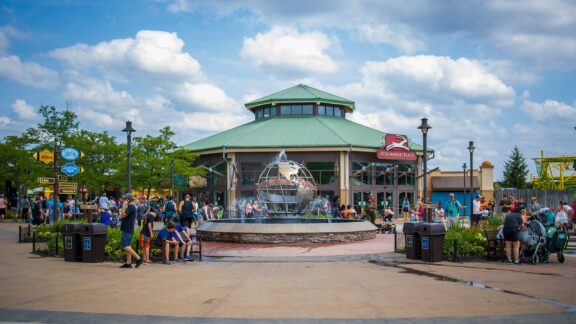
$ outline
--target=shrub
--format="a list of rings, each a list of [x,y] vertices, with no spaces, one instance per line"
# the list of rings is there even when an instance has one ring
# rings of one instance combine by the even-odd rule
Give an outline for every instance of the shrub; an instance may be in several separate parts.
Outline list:
[[[454,254],[454,241],[457,241],[457,255],[462,256],[467,256],[476,257],[484,255],[487,240],[482,228],[477,227],[467,228],[455,226],[448,229],[445,237],[444,248],[444,254],[451,258]]]

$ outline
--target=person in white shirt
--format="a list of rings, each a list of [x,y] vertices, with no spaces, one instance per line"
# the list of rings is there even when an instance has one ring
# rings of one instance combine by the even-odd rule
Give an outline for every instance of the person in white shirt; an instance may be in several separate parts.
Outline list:
[[[434,222],[436,223],[440,223],[444,224],[445,222],[445,212],[443,208],[442,207],[442,202],[438,201],[437,204],[437,205],[434,211]]]
[[[106,195],[106,193],[103,193],[101,197],[100,197],[98,201],[99,207],[101,210],[108,209],[108,199]]]
[[[478,194],[473,202],[473,206],[471,222],[471,226],[473,226],[477,225],[482,213],[481,210],[481,203],[480,198],[481,198]]]

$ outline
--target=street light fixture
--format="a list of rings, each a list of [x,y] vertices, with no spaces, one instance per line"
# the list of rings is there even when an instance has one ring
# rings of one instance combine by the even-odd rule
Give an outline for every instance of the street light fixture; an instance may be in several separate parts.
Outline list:
[[[171,160],[170,164],[171,170],[171,193],[174,198],[175,194],[174,177],[174,168],[175,164],[174,160]]]
[[[130,193],[132,192],[131,183],[131,134],[136,131],[132,126],[132,122],[130,121],[126,121],[126,127],[121,131],[127,133],[127,177],[128,181],[127,186],[127,192]]]
[[[470,153],[470,220],[472,219],[473,207],[473,179],[473,154],[475,149],[473,141],[469,141],[469,144],[468,149]],[[472,224],[470,221],[470,225],[472,226]]]
[[[466,163],[463,163],[462,167],[463,169],[463,181],[464,179],[463,186],[464,190],[463,191],[463,200],[464,206],[466,203],[466,194],[467,190],[466,179],[466,173],[467,167]]]
[[[417,128],[421,130],[423,137],[423,172],[424,176],[423,181],[423,199],[425,215],[427,221],[429,222],[428,215],[427,206],[426,208],[427,200],[427,133],[432,127],[427,123],[428,119],[423,117],[421,120],[421,125]]]

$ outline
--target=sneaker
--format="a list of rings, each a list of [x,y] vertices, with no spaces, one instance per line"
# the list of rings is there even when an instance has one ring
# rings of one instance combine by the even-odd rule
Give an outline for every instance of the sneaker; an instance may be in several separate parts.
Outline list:
[[[137,268],[141,266],[143,261],[141,257],[140,259],[136,261],[135,268]]]
[[[509,264],[513,264],[514,262],[510,260],[507,260],[506,263]]]
[[[515,263],[513,264],[517,265],[521,265],[521,261],[519,260],[517,260],[513,262]]]
[[[188,256],[184,258],[186,259],[184,260],[189,261],[193,261],[193,257],[192,256]]]
[[[163,260],[162,263],[168,265],[170,265],[172,263],[168,260]]]
[[[123,265],[119,267],[121,268],[132,268],[132,265],[130,264],[123,264]]]
[[[179,258],[175,260],[176,262],[181,263],[185,261],[183,258]]]

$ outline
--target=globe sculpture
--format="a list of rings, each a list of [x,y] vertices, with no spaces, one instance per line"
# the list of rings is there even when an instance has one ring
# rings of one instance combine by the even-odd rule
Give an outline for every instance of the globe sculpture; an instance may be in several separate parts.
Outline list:
[[[263,208],[263,212],[268,214],[269,218],[296,218],[302,215],[311,201],[314,199],[317,193],[317,188],[314,180],[309,170],[299,163],[291,160],[277,160],[267,165],[260,175],[257,187],[258,200]]]

